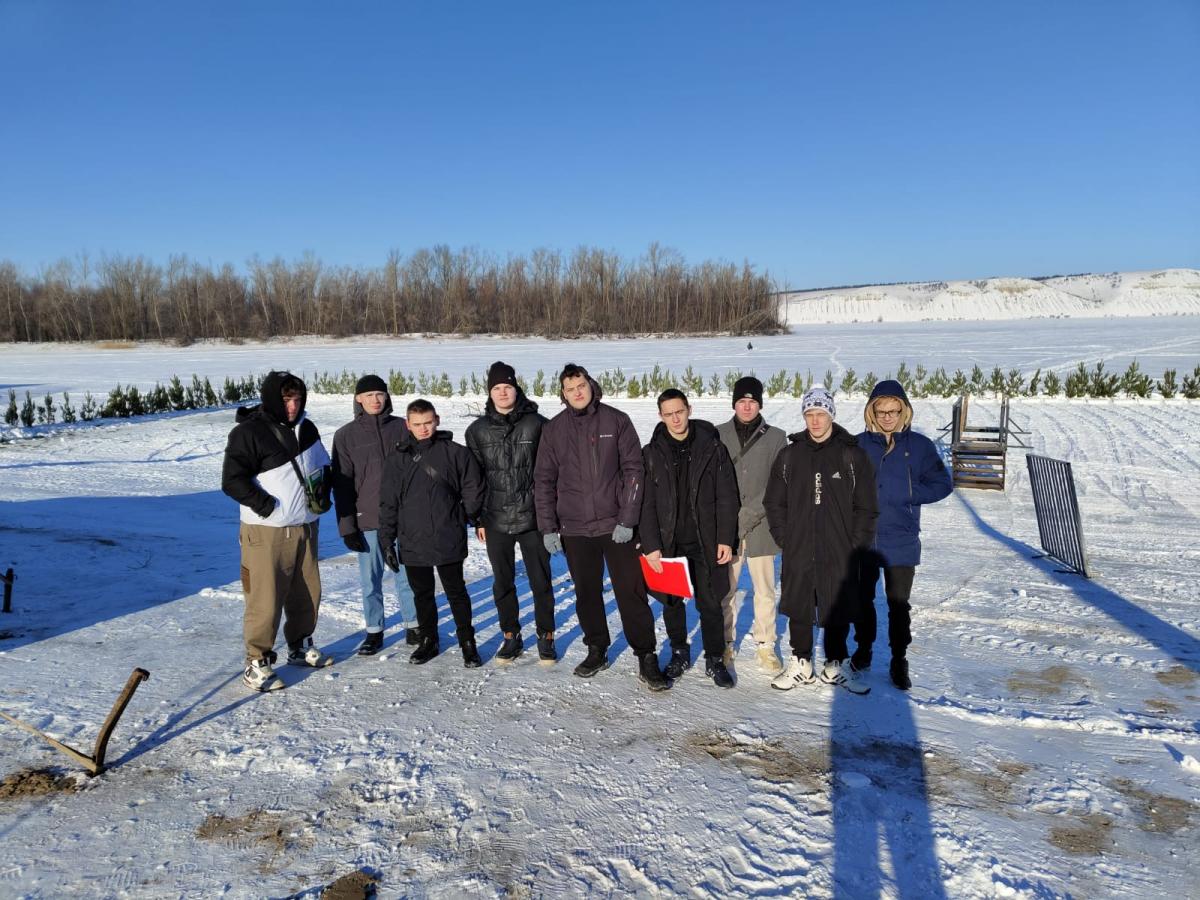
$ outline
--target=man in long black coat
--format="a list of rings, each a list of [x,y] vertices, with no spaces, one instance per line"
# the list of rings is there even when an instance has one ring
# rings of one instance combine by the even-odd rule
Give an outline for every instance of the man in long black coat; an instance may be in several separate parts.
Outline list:
[[[481,664],[474,637],[470,599],[464,582],[463,563],[467,556],[467,526],[476,521],[483,500],[483,484],[478,465],[467,447],[453,442],[451,432],[436,430],[440,421],[432,404],[422,398],[408,404],[406,419],[409,432],[386,459],[380,494],[379,539],[388,568],[398,572],[402,560],[416,605],[420,639],[409,661],[420,665],[440,653],[435,596],[434,568],[439,576],[450,605],[465,666],[474,668]]]
[[[776,457],[763,501],[772,536],[782,549],[782,592],[780,608],[789,618],[792,656],[784,672],[771,683],[780,691],[815,681],[812,657],[814,624],[824,628],[825,663],[819,678],[826,683],[846,687],[855,694],[870,691],[846,663],[849,628],[857,612],[859,572],[863,554],[871,547],[878,515],[876,489],[870,460],[852,435],[834,421],[835,407],[832,395],[822,387],[813,387],[801,399],[807,430],[789,436],[790,444]]]
[[[489,395],[484,414],[467,428],[465,441],[483,471],[486,490],[477,536],[485,542],[493,573],[493,595],[504,640],[495,657],[511,661],[523,652],[515,577],[515,547],[519,544],[534,602],[539,659],[550,662],[558,658],[554,643],[554,605],[549,554],[537,526],[533,484],[533,475],[542,429],[547,420],[538,411],[538,405],[526,397],[517,382],[515,369],[499,360],[488,369],[487,384]]]
[[[668,389],[657,398],[661,422],[643,451],[646,483],[639,527],[641,548],[651,568],[661,572],[663,555],[686,558],[700,621],[707,673],[718,687],[732,688],[735,682],[724,661],[724,616],[722,602],[730,581],[729,565],[738,542],[737,525],[740,505],[737,482],[728,452],[711,422],[690,418],[691,408],[686,395],[677,389]],[[683,599],[655,594],[664,604],[664,619],[673,654],[665,670],[668,678],[678,678],[691,664]]]

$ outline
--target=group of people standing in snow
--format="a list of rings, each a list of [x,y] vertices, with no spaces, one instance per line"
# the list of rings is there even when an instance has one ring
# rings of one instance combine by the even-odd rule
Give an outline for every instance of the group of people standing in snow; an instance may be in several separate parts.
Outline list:
[[[493,595],[503,640],[495,658],[510,661],[524,653],[516,583],[516,550],[519,546],[533,597],[537,656],[548,663],[558,659],[551,556],[563,552],[574,584],[575,612],[588,651],[573,673],[587,679],[607,668],[612,640],[604,604],[604,572],[608,572],[624,636],[638,661],[638,676],[653,691],[665,690],[692,665],[684,599],[648,591],[641,564],[660,573],[665,557],[687,560],[707,674],[718,687],[731,688],[741,570],[748,567],[753,589],[756,662],[780,691],[820,681],[865,694],[877,626],[874,595],[882,571],[887,599],[891,681],[902,690],[910,687],[907,661],[913,576],[920,559],[920,507],[949,495],[952,482],[932,441],[911,429],[912,407],[898,381],[878,383],[865,406],[866,429],[856,437],[836,422],[835,398],[824,387],[811,387],[800,401],[806,429],[790,436],[763,420],[763,385],[751,375],[735,382],[732,419],[717,426],[696,418],[684,392],[669,388],[656,401],[660,422],[644,447],[628,415],[603,401],[600,386],[581,365],[567,364],[558,377],[563,410],[548,421],[523,392],[513,367],[497,361],[488,370],[486,408],[458,444],[425,398],[410,402],[403,418],[394,413],[385,381],[372,374],[356,383],[353,419],[336,432],[330,458],[305,412],[306,386],[293,374],[272,371],[263,382],[261,405],[239,411],[225,454],[221,488],[240,504],[246,687],[263,692],[280,688],[273,647],[282,617],[289,663],[322,668],[333,660],[312,643],[321,595],[316,546],[319,516],[333,503],[342,541],[358,557],[366,633],[357,654],[370,657],[383,648],[385,570],[392,570],[412,664],[424,664],[441,653],[434,572],[444,589],[465,667],[481,666],[463,570],[470,528],[485,545],[493,573]],[[650,596],[661,602],[671,656],[659,666]],[[776,650],[778,611],[788,616],[790,652],[786,665]],[[814,626],[824,629],[824,663],[818,672],[813,663]],[[782,555],[782,590],[776,606],[775,557]],[[847,646],[851,625],[857,642],[852,656]]]

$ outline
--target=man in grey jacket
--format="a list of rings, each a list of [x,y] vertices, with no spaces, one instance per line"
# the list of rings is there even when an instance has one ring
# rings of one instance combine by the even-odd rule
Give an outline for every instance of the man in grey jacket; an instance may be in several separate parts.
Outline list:
[[[374,655],[382,648],[384,627],[384,554],[378,540],[380,489],[385,460],[407,433],[404,420],[392,415],[392,404],[387,385],[381,377],[372,374],[360,378],[356,384],[354,400],[354,419],[336,431],[333,444],[334,496],[339,532],[347,548],[358,556],[366,635],[357,652],[362,656]],[[406,630],[406,642],[412,646],[418,643],[414,600],[407,581],[396,575],[395,588]]]
[[[775,585],[775,557],[780,551],[770,534],[763,505],[763,497],[775,458],[788,442],[783,429],[767,424],[762,418],[763,385],[756,377],[746,376],[735,382],[733,397],[734,417],[718,426],[718,432],[732,460],[737,477],[741,504],[738,523],[740,542],[730,568],[731,582],[729,591],[723,601],[727,663],[731,657],[739,605],[737,587],[744,561],[748,566],[753,585],[754,617],[751,635],[757,643],[757,660],[761,670],[772,676],[782,671],[783,665],[776,649],[777,633],[777,607]]]

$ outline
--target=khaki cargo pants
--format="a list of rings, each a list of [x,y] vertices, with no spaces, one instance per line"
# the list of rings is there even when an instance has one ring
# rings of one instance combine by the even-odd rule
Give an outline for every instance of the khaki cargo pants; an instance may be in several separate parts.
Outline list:
[[[247,661],[265,657],[273,649],[281,618],[285,616],[284,637],[290,646],[312,635],[315,630],[321,594],[321,586],[317,559],[318,521],[306,525],[279,527],[241,523],[239,530],[241,553],[241,577],[245,600],[243,632]]]
[[[748,565],[753,586],[754,619],[750,635],[757,643],[774,645],[777,639],[777,607],[775,585],[775,556],[745,557],[745,540],[742,541],[739,555],[735,556],[730,565],[731,589],[722,602],[725,623],[725,640],[732,643],[735,639],[735,630],[740,604],[737,594],[737,586],[744,563]]]

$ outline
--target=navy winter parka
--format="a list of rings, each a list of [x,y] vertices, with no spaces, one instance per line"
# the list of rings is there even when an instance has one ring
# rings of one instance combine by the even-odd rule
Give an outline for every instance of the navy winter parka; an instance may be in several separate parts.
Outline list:
[[[858,444],[866,453],[873,467],[878,496],[879,516],[873,548],[880,566],[917,566],[921,560],[920,522],[922,505],[937,502],[952,493],[952,480],[933,442],[925,436],[907,427],[893,434],[893,447],[888,451],[886,437],[881,433],[865,431],[857,435]],[[868,405],[878,397],[891,396],[899,398],[911,412],[911,405],[902,386],[893,379],[877,383],[871,394]]]

